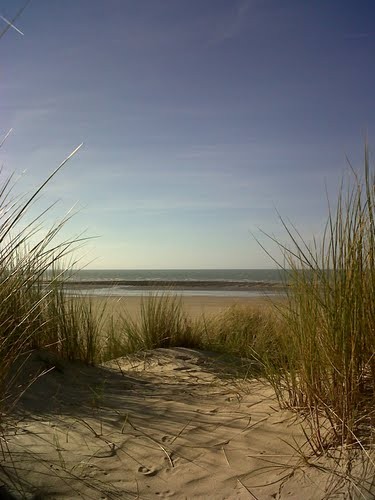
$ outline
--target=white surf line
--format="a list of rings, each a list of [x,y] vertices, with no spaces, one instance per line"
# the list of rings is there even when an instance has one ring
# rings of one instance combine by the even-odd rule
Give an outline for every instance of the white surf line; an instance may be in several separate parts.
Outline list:
[[[0,18],[5,22],[11,27],[17,31],[17,32],[23,36],[24,36],[24,33],[21,31],[13,24],[7,19],[4,16],[0,15]]]

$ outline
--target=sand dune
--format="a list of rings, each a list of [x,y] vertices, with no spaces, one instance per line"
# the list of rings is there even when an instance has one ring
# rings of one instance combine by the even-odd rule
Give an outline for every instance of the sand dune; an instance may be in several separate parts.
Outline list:
[[[74,363],[57,364],[55,369],[37,380],[22,398],[17,408],[19,419],[16,425],[9,428],[5,438],[13,459],[5,462],[10,471],[16,468],[25,492],[39,493],[40,498],[66,499],[81,498],[103,499],[122,498],[163,499],[296,499],[323,499],[330,476],[303,462],[294,449],[306,442],[301,427],[293,413],[279,410],[272,389],[260,381],[241,381],[230,375],[233,365],[229,366],[215,355],[184,348],[152,350],[141,355],[117,359],[99,367],[89,367]],[[54,361],[49,355],[35,354],[23,375],[35,373],[35,369],[50,368]]]

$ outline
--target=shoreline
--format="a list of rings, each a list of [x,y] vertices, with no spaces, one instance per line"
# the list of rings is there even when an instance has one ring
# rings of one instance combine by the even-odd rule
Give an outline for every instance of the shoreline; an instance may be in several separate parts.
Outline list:
[[[90,289],[93,288],[109,288],[114,287],[139,288],[151,290],[155,288],[161,288],[177,290],[194,289],[199,288],[205,290],[242,290],[246,291],[257,290],[268,290],[272,291],[279,290],[281,291],[287,289],[283,283],[279,282],[251,281],[247,282],[243,281],[213,280],[176,280],[172,281],[168,280],[68,280],[64,283],[66,288]],[[50,283],[47,280],[45,284]]]
[[[159,295],[172,295],[174,294],[186,297],[192,296],[204,298],[204,297],[243,298],[261,298],[275,296],[285,296],[287,289],[285,284],[278,282],[253,281],[249,282],[239,281],[209,280],[182,280],[176,281],[154,280],[68,280],[64,284],[65,291],[70,295],[79,295],[82,291],[86,296],[103,297],[133,297],[148,296],[154,294]],[[49,282],[45,281],[44,284],[48,286]]]

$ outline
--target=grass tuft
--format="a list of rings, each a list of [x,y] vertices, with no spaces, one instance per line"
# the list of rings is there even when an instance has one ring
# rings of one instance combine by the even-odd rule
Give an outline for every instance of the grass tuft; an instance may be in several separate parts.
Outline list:
[[[358,442],[358,436],[371,438],[371,429],[374,423],[375,391],[375,251],[375,178],[370,169],[368,150],[366,146],[365,153],[364,175],[362,179],[353,171],[353,181],[347,190],[341,187],[335,210],[329,206],[329,214],[322,242],[311,247],[303,240],[296,229],[281,221],[291,241],[290,249],[280,244],[283,251],[289,278],[287,307],[282,310],[285,326],[281,346],[282,365],[268,364],[268,375],[282,404],[306,412],[310,417],[315,449],[322,451],[333,442],[348,445]],[[329,432],[322,436],[322,430],[328,421]]]
[[[139,314],[137,318],[132,318],[125,309],[119,320],[112,327],[108,339],[108,344],[107,357],[111,358],[134,352],[156,348],[162,348],[178,346],[192,347],[196,347],[200,345],[200,340],[197,334],[197,330],[192,322],[182,309],[181,297],[170,295],[154,294],[146,297],[142,297]]]

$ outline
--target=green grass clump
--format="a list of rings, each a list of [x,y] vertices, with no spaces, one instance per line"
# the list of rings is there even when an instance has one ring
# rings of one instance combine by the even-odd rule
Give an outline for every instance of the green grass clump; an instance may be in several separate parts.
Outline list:
[[[322,242],[310,248],[295,229],[282,222],[292,242],[290,249],[282,245],[289,275],[288,302],[283,312],[285,336],[282,340],[280,359],[285,361],[280,365],[269,366],[268,374],[282,403],[306,412],[310,415],[317,449],[324,449],[332,440],[348,444],[358,441],[358,436],[369,435],[374,421],[375,395],[375,178],[370,170],[368,151],[366,147],[363,180],[354,174],[354,183],[347,192],[341,189],[335,210],[330,207],[328,220]],[[328,423],[329,431],[327,440],[322,434],[324,420]]]
[[[39,340],[39,346],[48,345],[49,349],[57,353],[62,359],[71,360],[79,360],[89,364],[94,364],[101,361],[103,354],[104,344],[103,333],[105,320],[106,304],[95,307],[89,297],[83,300],[79,297],[68,296],[64,291],[63,286],[59,283],[56,288],[52,283],[52,293],[46,305],[45,310],[47,320],[40,339]]]
[[[10,384],[9,371],[19,356],[38,348],[48,346],[52,349],[61,343],[63,335],[52,330],[51,326],[58,318],[55,306],[61,302],[63,281],[56,277],[53,281],[53,286],[45,287],[43,279],[48,269],[59,265],[79,243],[76,239],[68,240],[58,244],[54,243],[59,232],[70,217],[67,217],[43,232],[43,236],[38,238],[41,232],[45,210],[27,222],[25,220],[29,210],[42,190],[79,148],[77,148],[28,198],[14,195],[15,185],[11,177],[5,178],[0,186],[0,403],[12,401]],[[70,334],[72,339],[76,334],[71,329]],[[63,314],[66,322],[69,314]],[[81,357],[81,352],[77,352],[77,357]],[[66,356],[66,351],[61,352]]]
[[[184,347],[209,350],[228,355],[236,356],[253,362],[253,374],[263,373],[266,361],[275,363],[276,358],[280,352],[278,345],[280,334],[279,326],[280,321],[270,307],[264,310],[251,307],[234,306],[213,317],[202,316],[196,320],[192,320],[183,309],[181,297],[176,295],[152,294],[142,298],[139,313],[136,317],[130,316],[126,310],[126,300],[124,310],[119,319],[111,323],[107,337],[105,353],[105,359],[111,359],[132,353],[157,348]]]
[[[134,352],[156,348],[165,348],[178,346],[197,347],[201,345],[197,328],[184,312],[182,306],[181,298],[173,295],[153,294],[147,297],[142,297],[139,314],[137,318],[132,318],[125,310],[118,321],[112,326],[107,343],[107,358],[111,358]]]
[[[263,367],[265,359],[273,359],[280,352],[277,348],[278,336],[278,320],[271,307],[264,309],[260,309],[250,306],[246,307],[244,306],[234,305],[215,317],[210,319],[205,322],[206,327],[204,343],[215,351],[253,360],[258,362],[259,368]]]

